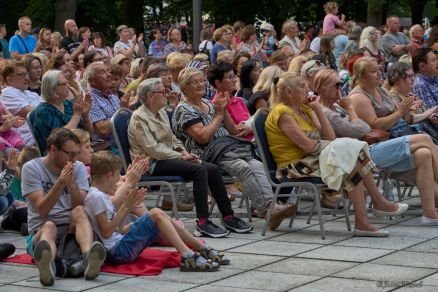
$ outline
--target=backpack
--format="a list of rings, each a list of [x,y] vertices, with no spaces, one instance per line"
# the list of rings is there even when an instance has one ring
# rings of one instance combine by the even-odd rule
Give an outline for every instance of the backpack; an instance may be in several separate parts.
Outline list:
[[[80,277],[84,275],[85,268],[83,255],[79,245],[75,238],[75,234],[71,233],[68,233],[62,237],[59,242],[57,254],[55,261],[56,269],[56,276],[66,278]]]
[[[5,214],[1,223],[1,228],[5,230],[9,230],[22,231],[23,235],[27,235],[27,215],[28,217],[27,207],[18,207],[18,209],[15,205],[11,205]]]

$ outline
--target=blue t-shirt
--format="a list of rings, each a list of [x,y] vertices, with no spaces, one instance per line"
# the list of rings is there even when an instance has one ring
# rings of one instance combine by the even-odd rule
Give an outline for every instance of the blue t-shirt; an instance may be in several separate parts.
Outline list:
[[[29,35],[25,38],[22,37],[18,35],[14,35],[10,40],[9,45],[9,49],[10,53],[14,52],[18,52],[20,54],[25,54],[32,53],[35,49],[37,42],[36,38],[32,35]]]
[[[217,56],[219,52],[230,48],[225,47],[218,43],[216,43],[213,47],[210,52],[210,59],[211,63],[215,64],[217,60]]]

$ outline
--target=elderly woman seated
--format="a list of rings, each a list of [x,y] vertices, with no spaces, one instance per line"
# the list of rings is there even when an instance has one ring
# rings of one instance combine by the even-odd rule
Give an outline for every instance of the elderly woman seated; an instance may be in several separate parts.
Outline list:
[[[308,87],[304,79],[291,73],[283,73],[272,90],[271,103],[272,109],[266,121],[265,128],[270,149],[277,166],[277,177],[281,180],[294,179],[311,180],[315,181],[322,175],[325,181],[333,181],[333,176],[326,176],[323,171],[326,152],[322,149],[326,147],[335,151],[334,145],[342,145],[339,139],[335,139],[334,131],[324,114],[317,96],[308,97]],[[352,235],[359,236],[383,237],[390,235],[387,231],[376,227],[368,221],[365,209],[364,185],[369,186],[374,184],[372,175],[370,171],[373,164],[369,159],[366,151],[367,147],[362,143],[350,139],[342,141],[350,146],[348,151],[337,151],[342,164],[352,160],[353,170],[349,173],[345,173],[342,178],[341,187],[347,190],[354,207],[355,219],[355,228]],[[401,214],[407,210],[407,204],[393,204],[387,201],[377,192],[369,192],[375,203],[374,214],[380,216]],[[302,167],[305,158],[322,162],[321,170],[318,163],[314,163],[312,167]]]
[[[243,193],[251,199],[253,205],[263,218],[266,214],[267,207],[274,207],[273,218],[268,226],[272,230],[276,229],[284,218],[292,216],[296,211],[296,205],[284,205],[276,202],[272,205],[273,192],[264,172],[262,163],[254,158],[252,147],[249,141],[237,138],[230,135],[245,135],[246,133],[238,131],[226,108],[229,101],[229,95],[221,93],[216,98],[214,105],[208,100],[203,98],[205,91],[205,77],[200,69],[186,68],[179,74],[179,84],[184,94],[184,99],[175,109],[172,123],[174,132],[184,144],[186,149],[200,156],[203,160],[215,163],[228,173],[237,177],[241,180],[243,187]],[[232,220],[232,218],[224,218],[224,223],[228,228],[237,232],[245,232],[253,229],[241,220]],[[225,78],[233,80],[232,76],[224,76],[222,82]]]
[[[91,133],[93,132],[93,127],[90,121],[89,114],[92,99],[90,94],[85,94],[85,97],[80,96],[73,102],[67,99],[69,92],[68,83],[62,72],[58,70],[49,70],[43,75],[41,88],[41,92],[43,100],[36,108],[32,127],[40,150],[44,153],[46,149],[45,142],[53,129],[62,127],[70,129],[82,128]]]
[[[210,163],[201,161],[197,155],[187,152],[180,140],[172,132],[167,115],[164,108],[167,103],[167,99],[165,95],[165,88],[160,78],[150,78],[141,82],[138,88],[138,96],[142,104],[133,114],[129,124],[128,133],[130,148],[130,152],[132,156],[138,155],[151,158],[149,170],[150,175],[163,176],[170,176],[174,175],[181,176],[185,179],[193,181],[193,191],[196,208],[197,220],[195,236],[223,237],[228,235],[229,231],[216,225],[209,220],[208,199],[209,188],[223,217],[225,218],[234,216],[221,174],[218,166]]]

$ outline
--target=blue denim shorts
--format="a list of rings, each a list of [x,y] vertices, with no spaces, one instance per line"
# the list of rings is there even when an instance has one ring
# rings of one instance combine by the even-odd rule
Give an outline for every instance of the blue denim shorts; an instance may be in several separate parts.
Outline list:
[[[152,244],[156,239],[159,234],[159,230],[152,220],[149,214],[145,214],[136,220],[131,226],[127,234],[108,251],[107,250],[106,262],[113,265],[117,265],[134,261],[144,249]]]
[[[413,169],[416,167],[413,155],[410,148],[410,135],[408,135],[384,141],[374,144],[369,147],[369,151],[371,158],[376,165],[381,169],[385,169],[396,172],[401,172]]]

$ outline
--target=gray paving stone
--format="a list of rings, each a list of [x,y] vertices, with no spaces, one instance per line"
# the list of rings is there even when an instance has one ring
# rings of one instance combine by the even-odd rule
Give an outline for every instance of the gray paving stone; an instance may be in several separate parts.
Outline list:
[[[38,275],[38,270],[31,266],[21,265],[0,264],[0,283],[6,284],[7,283],[11,283],[15,282],[20,281],[34,277]]]
[[[421,252],[434,253],[438,253],[438,239],[432,239],[430,240],[429,240],[405,249],[405,251],[414,251]]]
[[[213,247],[218,250],[226,250],[240,246],[243,246],[252,243],[256,241],[256,239],[243,239],[237,238],[228,237],[224,238],[209,238],[205,240]]]
[[[340,272],[332,276],[352,279],[356,279],[378,281],[385,281],[397,283],[400,283],[404,281],[413,281],[417,280],[434,273],[436,271],[433,269],[420,268],[408,267],[404,267],[388,265],[365,263]]]
[[[420,283],[427,286],[434,286],[438,287],[438,273],[433,274],[425,278],[418,282],[422,282]]]
[[[100,291],[132,291],[134,288],[139,291],[158,291],[175,292],[184,290],[196,286],[196,284],[192,284],[177,282],[169,282],[159,281],[155,280],[155,277],[136,277],[134,278],[126,279],[112,284],[99,287],[86,291],[91,291],[95,292]]]
[[[47,289],[42,288],[38,288],[26,287],[15,285],[3,285],[5,286],[0,286],[0,291],[3,292],[15,291],[24,292],[34,292],[43,291],[47,291]]]
[[[391,289],[383,289],[377,286],[376,281],[370,281],[353,279],[346,279],[331,277],[327,277],[317,281],[304,285],[294,289],[288,290],[294,292],[325,292],[329,291],[346,292],[352,292],[350,291],[359,292],[375,292],[388,291]]]
[[[216,272],[212,272],[202,273],[201,277],[199,273],[183,273],[178,270],[180,269],[165,269],[160,275],[154,276],[155,281],[156,280],[170,282],[177,282],[199,284],[205,284],[225,278],[242,272],[242,270],[233,269],[232,267],[225,269],[221,269]]]
[[[352,235],[344,232],[328,231],[326,229],[325,235],[325,239],[322,239],[320,233],[319,228],[318,230],[302,229],[271,238],[270,241],[279,241],[301,243],[308,243],[326,245],[330,244],[350,238]]]
[[[328,276],[336,273],[343,270],[353,267],[360,263],[346,262],[337,261],[319,260],[311,259],[293,258],[289,258],[284,260],[258,268],[257,270],[262,271],[279,272],[277,273],[294,274],[314,276]]]
[[[296,257],[311,258],[322,259],[335,260],[357,262],[365,262],[383,256],[394,251],[389,250],[385,250],[366,248],[351,247],[339,246],[326,246],[299,255]]]
[[[286,276],[281,273],[274,273],[262,271],[249,271],[217,282],[214,284],[228,287],[249,288],[254,289],[258,289],[266,291],[282,291],[293,288],[311,281],[313,281],[319,278],[315,276],[300,275]]]
[[[219,286],[217,285],[211,284],[213,285],[207,284],[209,285],[204,285],[191,289],[185,291],[196,292],[230,292],[230,287]],[[248,289],[240,288],[235,288],[236,287],[232,288],[232,290],[234,292],[263,292],[267,290],[265,290]]]
[[[220,267],[226,269],[226,268],[239,269],[244,270],[251,269],[278,261],[285,258],[285,257],[276,256],[258,255],[238,253],[231,252],[227,252],[226,257],[230,259],[232,265]]]
[[[66,291],[80,291],[92,288],[97,287],[110,283],[122,280],[125,277],[119,276],[104,274],[106,275],[99,275],[99,277],[93,280],[87,281],[83,278],[70,278],[66,279],[60,278],[56,278],[55,283],[51,288],[54,289]],[[17,285],[30,287],[41,288],[42,286],[39,280],[39,276],[33,278],[15,283]]]
[[[429,268],[438,269],[438,254],[430,253],[414,252],[402,251],[398,251],[398,252],[388,255],[372,261],[372,263],[380,264],[384,264],[398,266],[416,267],[425,268]]]
[[[398,250],[406,248],[427,240],[423,238],[405,237],[394,236],[390,235],[390,236],[385,238],[363,237],[353,237],[349,239],[335,243],[334,245],[350,246],[355,247],[366,247],[380,249],[387,249]]]
[[[265,240],[267,241],[261,241],[249,244],[242,247],[235,248],[230,250],[230,251],[234,252],[249,253],[269,255],[290,256],[320,247],[322,245],[310,244],[295,243],[283,242],[271,241]]]
[[[397,225],[394,225],[384,228],[389,231],[391,234],[391,236],[402,237],[407,237],[422,238],[431,239],[437,237],[438,237],[438,229],[435,225],[435,227],[431,226],[432,227],[410,226]]]

